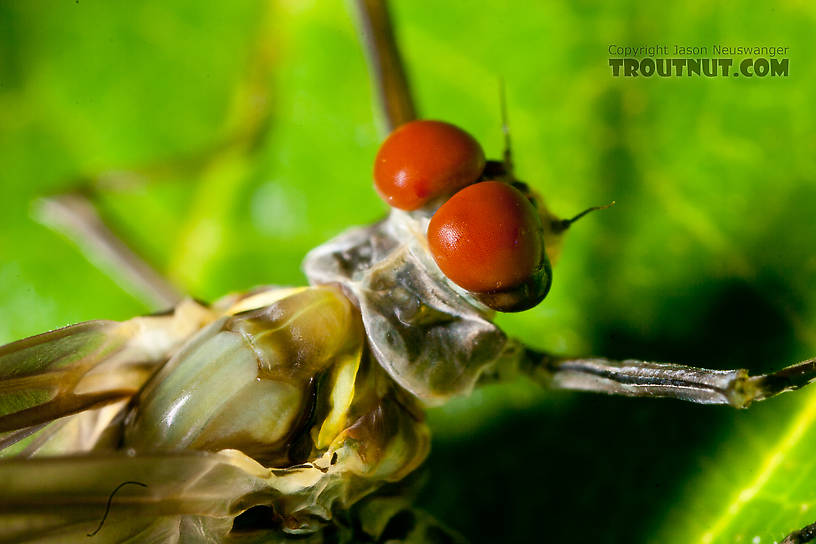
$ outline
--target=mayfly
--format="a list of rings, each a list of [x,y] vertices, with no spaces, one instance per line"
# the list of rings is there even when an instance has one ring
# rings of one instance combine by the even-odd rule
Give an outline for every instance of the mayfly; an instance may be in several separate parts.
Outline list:
[[[268,287],[224,297],[209,306],[188,298],[166,313],[117,322],[97,321],[74,325],[0,347],[0,486],[0,536],[7,541],[100,541],[286,541],[292,534],[307,542],[368,541],[444,542],[454,538],[432,520],[413,514],[411,524],[397,524],[404,503],[376,497],[377,490],[412,474],[427,456],[430,439],[422,408],[466,394],[481,384],[524,373],[545,387],[644,397],[666,397],[738,408],[805,385],[816,377],[816,361],[810,360],[768,375],[750,376],[744,370],[720,371],[645,361],[561,357],[543,353],[509,337],[492,321],[496,311],[521,311],[537,305],[547,294],[561,237],[575,219],[557,219],[533,190],[514,176],[509,149],[502,161],[488,161],[472,136],[447,123],[413,120],[416,116],[380,6],[372,2],[365,7],[389,124],[396,129],[385,141],[375,162],[376,188],[393,209],[387,219],[370,226],[352,229],[312,251],[303,262],[311,287]],[[96,530],[106,506],[115,499],[116,511]]]

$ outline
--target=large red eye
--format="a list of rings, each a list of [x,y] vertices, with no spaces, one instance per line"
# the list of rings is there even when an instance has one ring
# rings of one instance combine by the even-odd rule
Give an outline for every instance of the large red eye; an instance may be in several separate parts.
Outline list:
[[[419,120],[407,123],[399,127],[387,137],[378,151],[374,167],[374,180],[378,192],[389,205],[406,210],[415,210],[436,197],[449,194],[474,181],[479,177],[485,166],[484,152],[478,142],[468,133],[451,124],[438,121]]]
[[[542,263],[541,223],[535,208],[521,192],[508,184],[494,181],[488,181],[472,185],[461,190],[440,207],[431,219],[428,230],[428,240],[433,257],[444,274],[455,283],[468,290],[482,293],[508,289],[528,281]]]

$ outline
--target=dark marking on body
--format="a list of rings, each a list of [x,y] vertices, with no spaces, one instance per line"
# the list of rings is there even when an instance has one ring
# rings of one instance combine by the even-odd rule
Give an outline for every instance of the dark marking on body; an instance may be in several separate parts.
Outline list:
[[[234,519],[231,533],[240,533],[258,531],[263,531],[280,530],[281,524],[281,519],[273,507],[266,505],[256,505],[246,510],[240,514]]]

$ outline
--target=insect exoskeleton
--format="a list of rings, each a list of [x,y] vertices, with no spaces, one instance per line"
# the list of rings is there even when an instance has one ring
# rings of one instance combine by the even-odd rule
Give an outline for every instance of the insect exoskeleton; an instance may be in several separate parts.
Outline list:
[[[203,329],[157,372],[140,392],[125,423],[123,445],[136,452],[200,450],[216,452],[235,449],[268,467],[297,467],[279,470],[271,483],[282,495],[270,502],[275,510],[287,518],[287,531],[314,531],[335,505],[345,508],[386,481],[399,480],[419,465],[428,453],[428,432],[414,400],[394,386],[384,371],[367,356],[360,315],[351,300],[334,287],[266,288],[242,297],[227,297],[213,306],[222,316]]]

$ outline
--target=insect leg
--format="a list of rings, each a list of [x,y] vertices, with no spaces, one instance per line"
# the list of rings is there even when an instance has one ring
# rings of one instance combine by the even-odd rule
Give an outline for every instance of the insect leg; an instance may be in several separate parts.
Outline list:
[[[383,115],[389,132],[398,126],[416,118],[416,112],[409,85],[392,27],[387,6],[385,0],[356,0],[361,37],[367,49],[372,77],[380,99]]]
[[[147,301],[158,309],[170,308],[182,300],[183,294],[168,280],[132,249],[100,216],[95,202],[103,191],[118,191],[151,183],[163,178],[171,179],[182,175],[200,175],[219,153],[223,153],[250,138],[255,138],[254,131],[247,129],[224,141],[192,153],[122,170],[108,171],[81,177],[67,184],[72,187],[71,191],[41,198],[35,207],[35,216],[40,222],[64,235],[78,245],[87,258],[118,282],[121,287],[139,299]]]
[[[673,398],[703,404],[725,404],[738,408],[745,408],[755,401],[760,401],[781,393],[801,388],[816,379],[816,357],[793,365],[773,373],[751,376],[744,369],[724,370],[713,370],[677,364],[652,362],[630,359],[619,361],[599,357],[587,358],[558,357],[528,349],[521,363],[522,370],[536,381],[547,387],[558,389],[577,390],[636,397],[660,397]]]
[[[253,149],[265,131],[268,115],[264,110],[253,116],[248,113],[239,112],[235,115],[245,119],[229,138],[195,152],[123,170],[111,171],[83,177],[68,184],[72,191],[41,198],[38,202],[34,213],[39,221],[66,236],[78,245],[86,257],[137,298],[147,301],[159,310],[175,306],[183,297],[183,293],[132,249],[99,214],[96,203],[101,193],[116,191],[180,177],[201,177],[221,156],[230,156],[237,149]],[[248,87],[260,87],[259,83],[253,81]]]
[[[202,178],[210,171],[221,167],[227,162],[249,162],[268,133],[271,115],[271,95],[270,78],[275,66],[277,44],[272,37],[276,35],[278,22],[273,3],[267,1],[260,11],[245,72],[235,85],[221,137],[201,148],[175,156],[127,168],[119,168],[81,177],[66,184],[72,188],[70,192],[42,198],[36,211],[39,220],[65,235],[79,245],[87,257],[138,298],[154,304],[157,310],[172,307],[182,299],[182,293],[170,282],[128,246],[102,218],[95,207],[102,192],[111,192],[165,180]]]
[[[60,195],[41,199],[36,213],[40,221],[64,234],[79,245],[88,258],[113,277],[123,279],[123,286],[139,298],[148,300],[159,308],[172,307],[182,299],[181,292],[131,249],[103,222],[91,201],[86,197],[78,193],[67,193]]]

